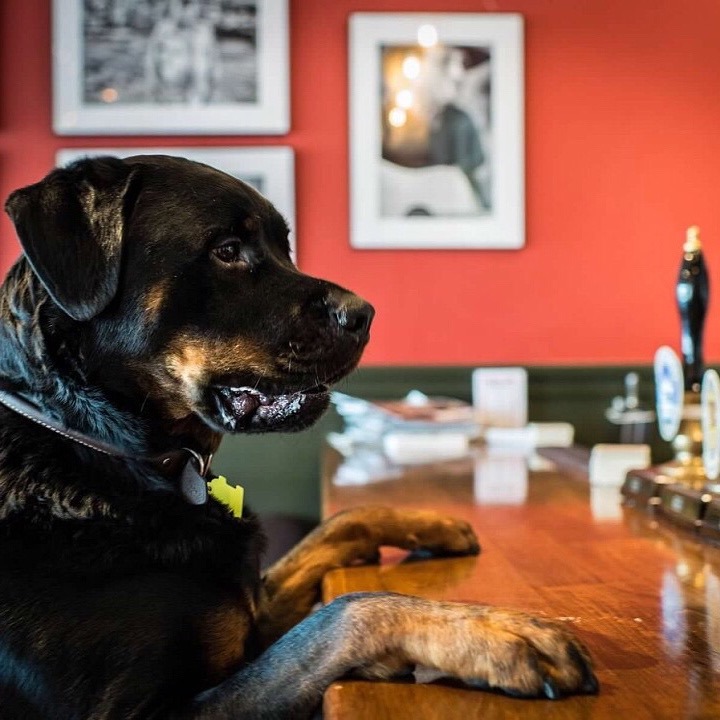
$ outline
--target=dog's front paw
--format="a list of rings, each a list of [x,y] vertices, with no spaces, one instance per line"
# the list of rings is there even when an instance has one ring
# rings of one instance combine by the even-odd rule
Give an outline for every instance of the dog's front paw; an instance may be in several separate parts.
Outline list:
[[[439,514],[433,511],[408,511],[399,513],[400,519],[399,523],[405,532],[405,540],[401,547],[412,550],[424,550],[436,555],[464,555],[479,554],[480,546],[475,532],[467,522],[459,519]]]
[[[387,594],[360,593],[345,596],[334,602],[345,604],[352,615],[350,626],[356,634],[353,648],[362,647],[367,661],[355,666],[377,677],[414,664],[438,672],[441,676],[462,680],[470,686],[500,690],[514,696],[558,698],[566,694],[595,694],[599,689],[588,650],[565,624],[516,611],[463,603],[443,603],[410,596]]]
[[[427,551],[435,555],[465,555],[476,554],[481,550],[477,538],[471,526],[465,521],[449,517],[430,510],[397,510],[383,506],[367,506],[349,509],[330,518],[321,529],[323,540],[328,545],[344,545],[351,548],[354,559],[365,559],[373,557],[381,546],[391,546],[413,551]]]
[[[594,673],[589,653],[580,640],[562,623],[530,616],[523,613],[494,609],[487,609],[466,627],[467,641],[463,643],[458,655],[462,660],[456,663],[454,670],[460,678],[472,685],[500,689],[512,695],[556,699],[566,694],[595,694],[598,690],[598,682]]]

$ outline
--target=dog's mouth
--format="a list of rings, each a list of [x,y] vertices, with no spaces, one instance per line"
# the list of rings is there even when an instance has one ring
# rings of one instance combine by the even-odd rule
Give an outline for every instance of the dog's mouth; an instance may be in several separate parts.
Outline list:
[[[264,432],[280,430],[291,431],[303,429],[316,421],[329,406],[329,392],[327,386],[319,385],[307,389],[284,393],[274,393],[266,392],[254,387],[211,386],[211,392],[218,415],[222,431],[231,433],[244,432]]]

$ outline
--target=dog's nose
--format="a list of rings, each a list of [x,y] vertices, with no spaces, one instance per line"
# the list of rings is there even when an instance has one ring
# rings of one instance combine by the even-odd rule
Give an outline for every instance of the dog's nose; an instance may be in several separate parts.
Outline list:
[[[335,321],[340,328],[346,332],[358,335],[367,334],[376,311],[371,305],[355,295],[348,293],[338,297],[331,295],[326,301],[326,306],[331,319]]]

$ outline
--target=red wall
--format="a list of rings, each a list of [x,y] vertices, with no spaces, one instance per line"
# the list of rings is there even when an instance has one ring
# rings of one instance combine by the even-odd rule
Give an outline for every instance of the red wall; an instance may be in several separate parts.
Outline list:
[[[398,0],[291,0],[292,132],[277,138],[219,137],[201,141],[207,144],[290,144],[296,149],[299,259],[306,272],[332,278],[372,300],[378,311],[373,340],[366,354],[367,364],[539,363],[543,364],[649,362],[658,344],[678,345],[679,328],[673,290],[686,226],[701,225],[711,277],[720,277],[720,3],[716,0]],[[519,12],[526,18],[526,141],[527,245],[520,251],[355,251],[348,244],[347,19],[351,10]],[[58,138],[51,133],[49,0],[0,0],[0,196],[45,174],[59,147],[157,144],[157,138]],[[6,270],[19,249],[6,217],[0,221],[0,271]],[[711,311],[706,332],[706,356],[720,360],[720,317]],[[167,145],[198,145],[198,139],[166,137]]]

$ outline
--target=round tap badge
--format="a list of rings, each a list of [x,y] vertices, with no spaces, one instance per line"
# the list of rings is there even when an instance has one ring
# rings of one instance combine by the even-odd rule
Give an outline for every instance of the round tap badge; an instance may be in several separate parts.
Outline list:
[[[701,391],[701,414],[703,445],[703,460],[706,476],[711,480],[717,479],[720,474],[720,377],[716,371],[711,369],[704,373]]]
[[[654,360],[654,368],[658,424],[661,437],[668,442],[673,440],[677,434],[682,419],[684,395],[684,376],[681,362],[674,350],[667,346],[661,346],[656,352]]]

